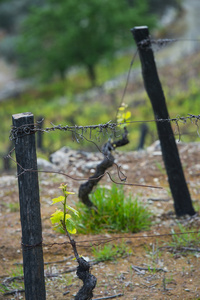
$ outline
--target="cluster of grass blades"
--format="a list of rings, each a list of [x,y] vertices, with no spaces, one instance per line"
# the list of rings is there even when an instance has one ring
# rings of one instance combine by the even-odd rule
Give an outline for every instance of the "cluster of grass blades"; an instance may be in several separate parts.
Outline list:
[[[92,253],[96,260],[99,261],[112,261],[116,259],[117,258],[123,257],[125,255],[130,255],[131,253],[127,246],[124,242],[120,242],[122,243],[112,245],[112,244],[108,243],[110,244],[101,245],[96,247],[92,247]]]
[[[15,294],[14,290],[15,292],[16,290],[16,295],[18,294],[17,291],[20,293],[20,292],[24,292],[24,288],[23,275],[24,277],[23,270],[23,266],[15,266],[12,270],[8,275],[8,278],[12,278],[12,280],[7,280],[9,281],[4,280],[1,284],[0,282],[0,299],[22,299],[20,296],[16,298],[8,298],[5,296]],[[2,295],[2,298],[1,297]]]
[[[186,247],[194,247],[199,246],[200,236],[200,230],[198,233],[198,229],[194,227],[190,228],[186,226],[186,227],[184,226],[180,223],[178,223],[178,232],[182,233],[176,235],[176,233],[174,229],[171,230],[172,236],[172,240],[170,244],[170,246],[177,248]]]
[[[80,213],[80,217],[77,221],[77,228],[79,233],[87,233],[118,232],[130,232],[135,233],[144,230],[148,230],[151,224],[151,213],[147,209],[141,202],[136,199],[132,199],[132,195],[125,196],[124,190],[122,186],[116,185],[114,183],[110,189],[103,187],[98,187],[95,192],[91,195],[91,199],[94,204],[97,208],[97,210],[93,209],[89,209],[79,202],[77,209]]]

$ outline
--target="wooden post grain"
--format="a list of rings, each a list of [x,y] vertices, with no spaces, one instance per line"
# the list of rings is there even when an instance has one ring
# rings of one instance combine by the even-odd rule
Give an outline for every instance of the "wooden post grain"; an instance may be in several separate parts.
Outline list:
[[[40,206],[38,176],[38,172],[29,172],[31,171],[24,172],[24,170],[32,169],[37,170],[37,162],[35,142],[35,134],[28,134],[33,126],[34,122],[34,116],[30,113],[20,113],[12,116],[13,121],[13,125],[17,131],[15,142],[15,147],[18,175],[19,198],[20,204],[20,212],[22,232],[23,265],[24,269],[25,296],[26,300],[42,300],[46,299],[44,273],[43,251],[42,246],[42,232]]]
[[[164,161],[170,187],[174,201],[174,205],[176,214],[178,216],[187,215],[185,214],[193,215],[195,214],[190,195],[185,179],[180,159],[172,128],[170,122],[156,122],[159,137]],[[138,47],[139,54],[141,62],[143,79],[146,90],[151,102],[156,120],[161,119],[168,119],[169,117],[164,95],[157,71],[153,53],[151,46],[151,40],[150,42],[148,27],[144,26],[140,27],[134,27],[131,31]]]

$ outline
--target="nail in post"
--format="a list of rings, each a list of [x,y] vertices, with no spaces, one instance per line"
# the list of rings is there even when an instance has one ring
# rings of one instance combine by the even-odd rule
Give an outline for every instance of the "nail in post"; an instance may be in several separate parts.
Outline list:
[[[26,169],[32,169],[37,170],[37,162],[35,142],[35,134],[28,134],[33,127],[34,121],[34,116],[30,113],[20,113],[12,116],[13,121],[13,125],[18,131],[15,141],[15,147],[18,175],[19,198],[20,202],[20,212],[22,231],[22,238],[23,260],[24,273],[25,295],[26,300],[45,300],[46,298],[45,288],[43,255],[42,242],[42,232],[40,208],[38,173],[36,172],[22,172]],[[19,167],[22,166],[23,170]]]
[[[170,187],[174,201],[174,205],[176,214],[178,216],[187,215],[185,214],[193,215],[195,214],[190,195],[185,179],[179,155],[173,132],[171,126],[170,122],[156,122],[159,137],[164,161],[168,177]],[[168,119],[169,117],[164,94],[162,88],[158,75],[155,62],[150,40],[148,28],[146,25],[141,27],[134,27],[131,31],[138,47],[139,54],[141,62],[143,79],[146,90],[151,102],[156,120],[161,119]]]

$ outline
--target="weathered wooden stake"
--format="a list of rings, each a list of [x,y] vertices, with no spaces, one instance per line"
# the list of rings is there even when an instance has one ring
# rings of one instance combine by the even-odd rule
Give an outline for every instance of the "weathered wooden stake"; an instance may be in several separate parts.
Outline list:
[[[144,148],[145,139],[147,135],[148,131],[148,126],[144,123],[143,123],[140,128],[140,136],[138,145],[137,150],[140,150]]]
[[[175,211],[177,216],[181,216],[186,214],[193,215],[195,214],[190,195],[185,179],[177,147],[171,126],[170,122],[156,122],[159,137],[164,161],[166,170],[167,171],[170,188],[174,199],[174,203]],[[169,117],[164,95],[157,71],[153,53],[151,46],[151,41],[150,41],[148,28],[146,25],[141,27],[134,27],[131,31],[138,47],[138,49],[142,67],[142,71],[144,83],[146,90],[151,102],[154,111],[155,119],[168,119]]]
[[[24,172],[24,170],[32,169],[37,170],[37,162],[35,142],[35,134],[27,134],[33,126],[34,122],[34,116],[30,113],[23,113],[19,114],[12,115],[13,121],[13,126],[18,130],[15,141],[15,147],[18,175],[19,198],[20,202],[20,212],[22,232],[23,265],[24,269],[25,296],[26,300],[45,300],[46,298],[45,288],[43,255],[42,242],[42,232],[40,206],[38,176],[38,172],[29,172],[31,171]]]

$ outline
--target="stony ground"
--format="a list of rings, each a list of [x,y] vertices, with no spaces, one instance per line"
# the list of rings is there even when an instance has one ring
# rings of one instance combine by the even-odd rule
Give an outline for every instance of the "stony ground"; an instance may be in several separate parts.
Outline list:
[[[191,247],[193,251],[187,251],[169,247],[173,237],[169,235],[174,230],[178,233],[177,222],[181,222],[188,231],[192,230],[199,231],[200,219],[197,214],[194,218],[187,216],[180,219],[175,218],[173,204],[164,169],[159,145],[156,143],[146,151],[125,153],[119,152],[115,153],[116,161],[121,166],[127,177],[127,182],[162,187],[162,189],[135,187],[126,188],[127,193],[131,192],[133,197],[137,197],[146,204],[153,213],[153,225],[149,231],[132,234],[107,234],[95,236],[91,235],[76,235],[75,240],[80,243],[78,247],[79,253],[90,260],[95,260],[92,254],[91,247],[87,247],[83,241],[92,241],[104,238],[114,238],[113,244],[122,243],[122,237],[126,247],[123,256],[108,262],[100,262],[93,265],[91,271],[97,278],[97,285],[94,291],[94,299],[113,299],[105,297],[112,296],[125,300],[142,299],[200,299],[200,289],[199,285],[200,271],[200,246]],[[72,299],[82,285],[73,269],[76,265],[70,245],[54,245],[50,248],[49,244],[66,241],[65,237],[60,236],[52,231],[49,218],[55,209],[51,204],[51,199],[60,194],[59,186],[61,182],[67,182],[69,190],[77,192],[79,183],[62,175],[54,174],[40,173],[40,188],[44,251],[47,299]],[[18,201],[17,178],[12,174],[3,174],[0,178],[1,212],[0,225],[1,229],[0,244],[0,256],[1,260],[0,269],[1,292],[5,291],[2,286],[7,287],[7,292],[17,289],[23,289],[22,278],[22,258],[20,217]],[[199,211],[200,203],[199,193],[200,189],[200,166],[199,159],[200,143],[183,144],[179,142],[179,150],[185,172],[186,179],[190,190],[195,208]],[[101,160],[100,154],[70,152],[65,150],[66,158],[65,163],[62,167],[70,176],[86,178],[94,171],[95,163]],[[0,299],[25,299],[24,291],[6,295],[0,294]],[[117,180],[117,168],[113,167],[110,172],[114,179]],[[110,179],[105,177],[101,182],[102,185],[111,185]],[[72,205],[74,205],[73,201],[78,201],[77,196],[73,196]],[[58,161],[57,165],[54,169],[60,169]],[[49,165],[44,168],[49,168],[53,165]],[[13,276],[17,278],[13,282]]]

